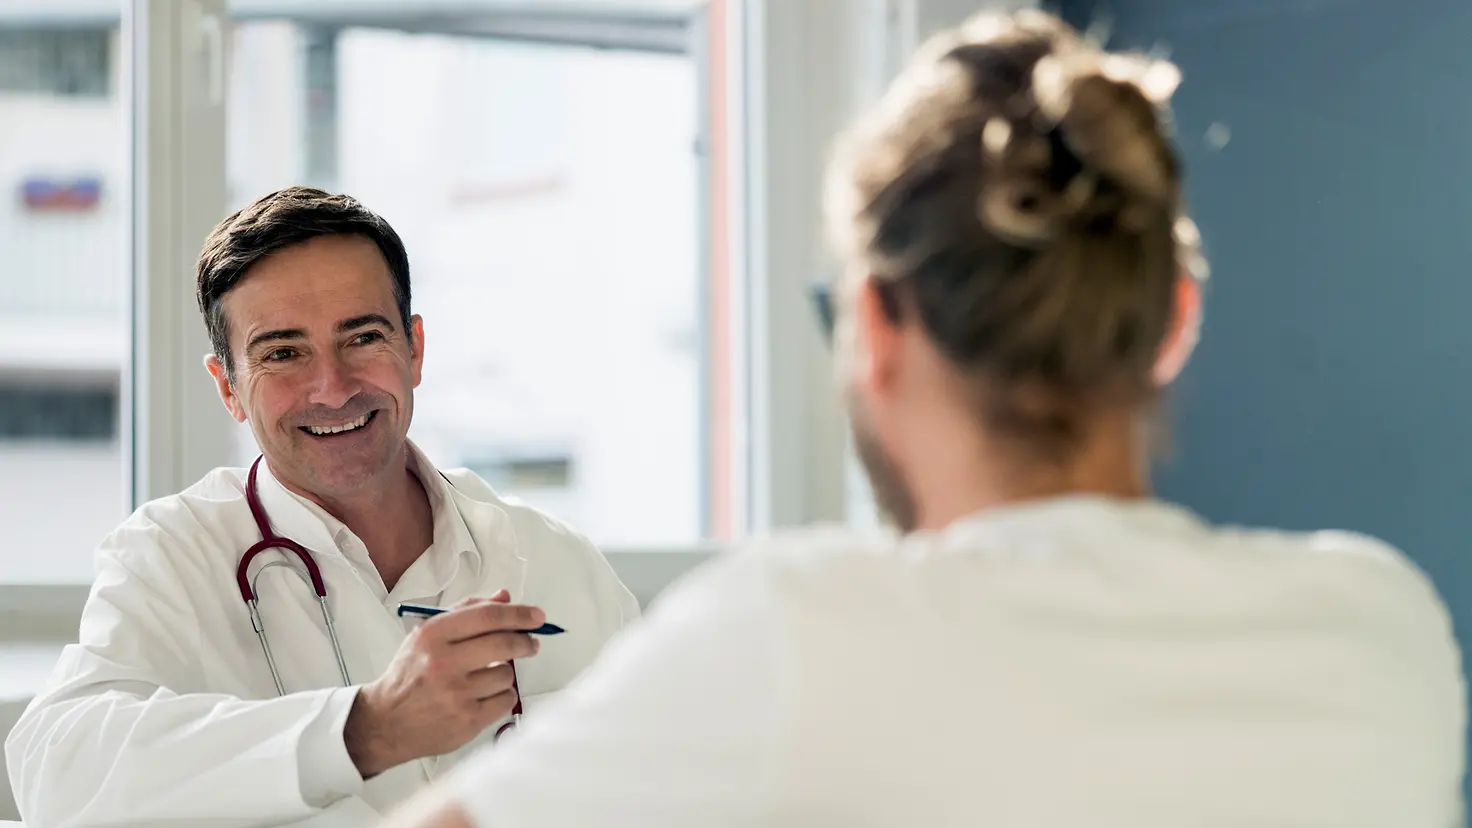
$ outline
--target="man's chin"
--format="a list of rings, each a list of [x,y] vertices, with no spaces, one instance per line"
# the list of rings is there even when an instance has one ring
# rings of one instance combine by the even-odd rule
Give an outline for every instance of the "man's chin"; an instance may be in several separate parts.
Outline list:
[[[314,490],[322,493],[347,494],[365,487],[381,477],[395,465],[395,459],[403,454],[380,444],[357,446],[339,446],[321,443],[306,443],[295,452],[294,464],[301,472],[301,477],[311,485]]]

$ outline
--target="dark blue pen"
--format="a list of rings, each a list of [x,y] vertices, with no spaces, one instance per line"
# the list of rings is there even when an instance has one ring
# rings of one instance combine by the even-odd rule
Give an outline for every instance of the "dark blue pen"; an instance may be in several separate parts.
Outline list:
[[[435,616],[448,611],[447,609],[409,603],[399,603],[396,613],[401,617],[408,615],[413,615],[426,618]],[[556,635],[566,632],[562,627],[549,623],[545,623],[541,626],[535,629],[519,631],[533,635]]]

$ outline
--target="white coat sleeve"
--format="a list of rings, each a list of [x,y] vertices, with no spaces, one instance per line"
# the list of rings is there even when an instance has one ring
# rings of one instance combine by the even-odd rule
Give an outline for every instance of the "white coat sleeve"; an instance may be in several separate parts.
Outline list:
[[[600,659],[556,700],[497,747],[472,758],[454,771],[446,787],[479,828],[579,828],[596,823],[601,828],[741,828],[764,824],[764,817],[780,806],[789,769],[784,767],[796,668],[780,615],[760,581],[719,566],[676,587],[637,625],[612,640]]]
[[[170,563],[189,551],[154,525],[133,520],[118,530],[97,553],[95,583],[83,613],[78,644],[67,647],[45,691],[32,702],[6,741],[7,763],[20,812],[30,828],[116,824],[125,818],[130,824],[244,826],[275,824],[312,817],[328,806],[352,807],[344,798],[357,793],[329,769],[303,768],[303,761],[320,764],[324,755],[347,761],[339,723],[351,701],[352,688],[331,688],[260,701],[192,690],[203,686],[198,660],[200,622],[185,578]]]
[[[612,632],[617,631],[639,619],[641,615],[641,609],[637,599],[632,592],[620,579],[605,556],[588,538],[579,535],[579,540],[583,547],[586,569],[592,580],[594,600],[602,615],[600,628]]]

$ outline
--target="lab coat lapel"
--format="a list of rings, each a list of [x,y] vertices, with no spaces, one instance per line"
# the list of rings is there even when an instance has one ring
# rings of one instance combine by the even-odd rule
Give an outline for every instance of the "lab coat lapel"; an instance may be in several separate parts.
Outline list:
[[[476,546],[477,557],[470,565],[479,567],[472,577],[456,577],[443,594],[443,603],[447,606],[468,597],[488,597],[501,588],[507,589],[515,600],[521,599],[525,589],[527,560],[520,554],[509,516],[496,504],[478,499],[466,491],[473,482],[446,474],[446,479],[450,481],[451,499],[463,518]],[[448,766],[444,760],[454,761],[455,753],[447,756],[421,760],[421,766],[430,778],[436,777]],[[502,722],[495,722],[474,742],[483,743]]]
[[[525,590],[527,559],[521,554],[509,516],[497,504],[476,498],[461,482],[448,475],[451,485],[451,500],[462,516],[476,546],[477,556],[471,565],[479,567],[472,577],[457,577],[446,589],[443,601],[448,605],[467,597],[489,595],[502,588],[508,589],[514,600],[520,600]]]

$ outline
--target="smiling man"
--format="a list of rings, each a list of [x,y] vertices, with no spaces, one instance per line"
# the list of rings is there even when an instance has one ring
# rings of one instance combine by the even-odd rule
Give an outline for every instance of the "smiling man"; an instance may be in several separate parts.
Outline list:
[[[527,714],[580,673],[613,634],[638,614],[637,605],[592,544],[549,517],[500,497],[467,470],[437,470],[407,437],[425,353],[425,323],[410,311],[409,263],[402,241],[386,222],[350,197],[294,187],[265,197],[220,224],[206,242],[197,266],[198,300],[214,349],[205,364],[229,413],[250,427],[263,454],[250,468],[217,469],[183,493],[146,504],[102,543],[78,644],[68,647],[46,691],[34,701],[5,744],[10,773],[23,816],[31,826],[119,824],[365,825]],[[453,607],[426,621],[398,617],[400,603]],[[551,638],[527,633],[550,619],[567,630]]]

